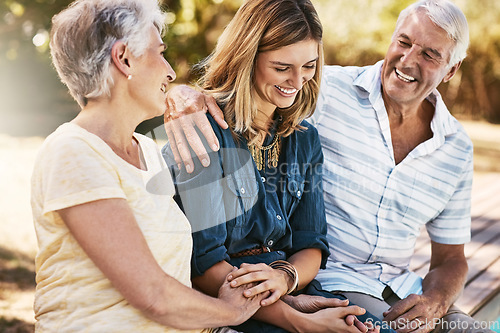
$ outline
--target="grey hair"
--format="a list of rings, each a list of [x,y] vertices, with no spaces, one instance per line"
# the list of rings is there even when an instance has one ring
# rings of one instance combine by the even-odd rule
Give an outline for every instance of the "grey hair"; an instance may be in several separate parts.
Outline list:
[[[81,107],[85,106],[90,98],[95,98],[105,94],[109,96],[110,90],[114,83],[111,74],[111,48],[118,41],[123,41],[136,57],[141,56],[148,46],[150,39],[150,30],[152,23],[162,35],[165,24],[164,15],[160,9],[157,0],[76,0],[65,9],[53,17],[50,42],[51,55],[53,64],[61,80],[68,88],[71,94]]]
[[[469,43],[469,30],[467,21],[465,16],[461,10],[455,4],[448,0],[422,0],[410,5],[401,12],[398,18],[396,25],[395,33],[406,18],[419,10],[424,10],[429,18],[438,26],[447,32],[450,39],[454,41],[455,46],[450,56],[448,66],[451,67],[463,60],[466,56]]]

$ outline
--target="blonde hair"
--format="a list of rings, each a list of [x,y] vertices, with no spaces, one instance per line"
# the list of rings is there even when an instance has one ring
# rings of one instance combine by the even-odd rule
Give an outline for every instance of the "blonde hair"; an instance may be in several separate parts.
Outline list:
[[[258,111],[255,100],[254,77],[257,53],[275,50],[302,41],[310,39],[317,41],[319,58],[313,78],[304,84],[303,88],[299,91],[295,101],[290,107],[275,110],[282,120],[277,130],[279,135],[288,136],[294,131],[302,128],[299,123],[313,114],[318,94],[323,62],[322,35],[322,27],[317,14],[310,0],[247,0],[237,12],[218,40],[216,47],[213,53],[197,66],[205,71],[197,84],[202,88],[212,93],[218,102],[223,107],[226,120],[234,133],[244,136],[251,145],[258,139],[259,131],[263,130],[267,132],[267,128],[261,128],[253,122]]]

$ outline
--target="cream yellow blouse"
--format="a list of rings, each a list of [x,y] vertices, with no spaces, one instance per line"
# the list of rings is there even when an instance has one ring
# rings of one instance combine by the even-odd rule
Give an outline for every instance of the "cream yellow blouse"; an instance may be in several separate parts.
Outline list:
[[[129,164],[116,155],[104,141],[75,124],[65,123],[46,139],[38,155],[32,178],[32,207],[39,248],[36,260],[36,277],[37,285],[34,306],[37,332],[178,332],[151,321],[130,305],[93,263],[72,236],[56,210],[96,200],[108,198],[125,198],[135,212],[135,217],[154,256],[165,272],[190,287],[190,260],[192,245],[190,226],[186,218],[173,199],[174,189],[169,173],[155,143],[145,136],[135,134],[144,155],[147,171],[140,170]]]

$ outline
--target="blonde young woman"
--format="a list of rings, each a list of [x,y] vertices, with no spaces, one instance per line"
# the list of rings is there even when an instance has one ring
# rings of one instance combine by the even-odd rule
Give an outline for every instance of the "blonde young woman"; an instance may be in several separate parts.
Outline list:
[[[82,109],[75,119],[61,126],[46,139],[39,153],[32,179],[32,206],[39,247],[36,263],[35,328],[37,332],[175,332],[186,329],[198,332],[203,328],[242,323],[259,308],[260,298],[250,299],[242,295],[243,289],[236,290],[224,282],[216,299],[191,289],[189,262],[192,248],[190,225],[173,199],[173,184],[167,172],[161,173],[166,167],[155,142],[133,131],[143,120],[162,114],[165,109],[165,91],[176,75],[162,54],[166,47],[161,38],[164,19],[155,0],[82,0],[75,2],[53,18],[51,37],[51,54],[56,71]]]
[[[230,128],[222,130],[210,116],[210,123],[221,146],[220,151],[212,153],[210,166],[206,168],[196,164],[193,168],[180,167],[176,160],[175,141],[164,147],[164,156],[174,171],[178,201],[192,224],[194,245],[192,263],[193,282],[196,287],[214,297],[228,274],[233,287],[254,283],[244,294],[250,297],[269,291],[271,295],[260,303],[264,306],[253,319],[236,328],[246,332],[318,331],[325,332],[359,332],[358,327],[343,319],[349,315],[360,315],[364,311],[357,307],[345,307],[346,303],[334,303],[345,306],[306,313],[294,303],[292,308],[281,300],[296,300],[285,295],[304,289],[314,278],[328,256],[322,182],[322,167],[323,157],[316,129],[304,120],[313,113],[318,92],[322,65],[322,28],[313,5],[307,0],[253,0],[244,2],[219,39],[215,51],[199,66],[205,71],[199,82],[201,88],[213,95],[222,109]],[[175,124],[169,124],[168,129],[179,131]],[[233,273],[233,267],[240,267]]]

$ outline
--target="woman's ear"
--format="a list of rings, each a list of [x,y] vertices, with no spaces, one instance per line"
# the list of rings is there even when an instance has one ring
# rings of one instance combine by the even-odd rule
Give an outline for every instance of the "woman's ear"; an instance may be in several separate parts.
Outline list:
[[[131,77],[130,68],[130,63],[129,59],[131,54],[126,44],[121,41],[116,41],[112,47],[111,54],[111,58],[113,63],[120,72],[123,73],[125,77]]]

